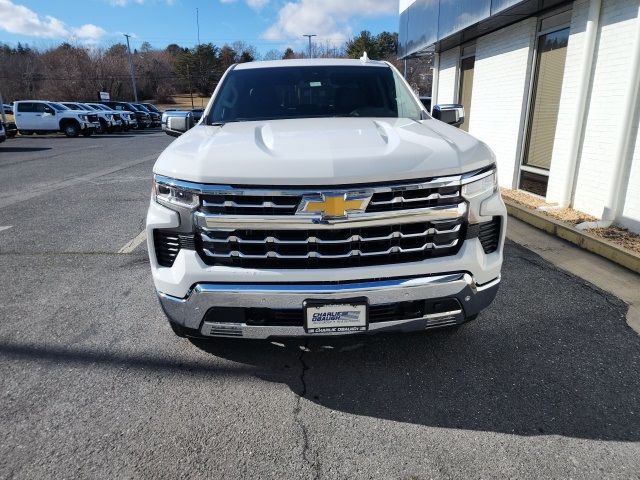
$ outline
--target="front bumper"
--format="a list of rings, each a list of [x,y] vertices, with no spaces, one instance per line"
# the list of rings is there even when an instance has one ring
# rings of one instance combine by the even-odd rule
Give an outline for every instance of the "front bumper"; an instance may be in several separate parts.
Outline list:
[[[95,131],[100,129],[100,123],[98,122],[93,123],[91,122],[81,122],[80,125],[82,130],[90,130]]]
[[[456,299],[460,307],[453,310],[430,314],[417,318],[370,323],[366,333],[397,331],[409,332],[460,324],[476,315],[493,301],[498,289],[500,278],[480,286],[476,284],[472,276],[467,273],[460,272],[442,275],[340,284],[317,284],[313,285],[297,284],[197,284],[186,298],[177,298],[161,293],[157,293],[163,309],[171,322],[183,328],[188,335],[209,337],[214,336],[265,339],[272,337],[293,337],[353,334],[342,332],[338,333],[308,334],[303,326],[254,325],[226,321],[222,318],[213,320],[205,317],[211,307],[234,308],[283,309],[301,309],[305,300],[341,301],[356,297],[366,297],[370,306],[434,299]]]

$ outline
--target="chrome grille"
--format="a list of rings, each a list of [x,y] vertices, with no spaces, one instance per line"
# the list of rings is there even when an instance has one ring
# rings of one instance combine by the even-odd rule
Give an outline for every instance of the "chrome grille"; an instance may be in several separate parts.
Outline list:
[[[377,193],[373,195],[366,212],[380,212],[392,210],[402,210],[424,208],[446,205],[457,204],[461,202],[460,190],[459,186],[423,189],[383,192]]]
[[[377,227],[323,229],[319,230],[210,230],[200,232],[199,252],[207,264],[218,264],[250,268],[333,268],[374,265],[418,261],[428,258],[456,254],[464,237],[464,220],[460,218],[453,220],[415,223]]]
[[[190,212],[181,212],[184,221],[194,225],[196,251],[206,264],[251,268],[299,269],[344,268],[414,262],[457,254],[465,240],[479,237],[479,226],[467,223],[468,205],[462,194],[462,186],[491,174],[492,166],[462,175],[456,175],[406,183],[319,187],[260,187],[199,184],[156,175],[156,182],[198,195],[199,206]],[[361,208],[353,205],[355,197],[368,199]],[[316,204],[313,209],[306,208],[312,203]]]
[[[207,214],[248,215],[294,215],[303,196],[265,196],[223,195],[205,195],[202,200],[202,211]]]
[[[233,189],[226,191],[218,191],[214,193],[206,193],[202,195],[202,212],[207,214],[228,215],[262,215],[266,216],[287,215],[294,215],[304,196],[313,193],[317,193],[317,190],[302,191],[294,190],[282,190],[276,195],[268,191]],[[364,189],[355,186],[356,190],[371,194],[371,200],[365,213],[404,210],[410,210],[448,205],[457,205],[462,201],[459,185],[452,185],[448,182],[432,182],[407,185],[378,186]],[[320,190],[331,191],[331,187]],[[339,192],[344,189],[336,188]]]

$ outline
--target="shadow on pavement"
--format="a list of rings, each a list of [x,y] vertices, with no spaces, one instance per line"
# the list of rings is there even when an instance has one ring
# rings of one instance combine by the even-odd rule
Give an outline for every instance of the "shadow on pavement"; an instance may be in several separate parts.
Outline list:
[[[251,377],[286,384],[292,391],[325,408],[360,415],[434,427],[484,431],[523,435],[556,435],[589,439],[640,442],[640,337],[625,324],[626,304],[589,284],[558,269],[522,247],[507,243],[502,287],[494,303],[477,320],[454,330],[423,333],[325,339],[257,341],[230,339],[191,342],[207,354],[233,361],[236,365],[205,358],[198,360],[158,353],[146,354],[71,348],[64,345],[34,345],[0,342],[0,357],[6,360],[35,360],[60,365],[97,366],[110,369],[131,368],[169,376],[184,375],[206,380],[214,376],[233,378]]]
[[[36,152],[50,150],[53,148],[49,147],[6,147],[0,144],[0,153],[19,153]]]
[[[335,339],[283,340],[281,346],[268,342],[234,340],[192,341],[197,347],[213,355],[254,367],[262,379],[287,383],[294,392],[324,407],[354,414],[435,427],[498,432],[522,435],[554,435],[603,440],[640,441],[640,338],[625,323],[626,304],[557,268],[521,247],[508,243],[502,288],[494,304],[475,321],[458,329],[413,335],[392,335]]]

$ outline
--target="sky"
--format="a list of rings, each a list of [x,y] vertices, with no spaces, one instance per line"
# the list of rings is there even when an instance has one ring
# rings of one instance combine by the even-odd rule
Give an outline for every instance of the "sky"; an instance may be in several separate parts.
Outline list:
[[[108,46],[125,41],[124,32],[132,35],[132,48],[139,47],[145,40],[158,49],[172,43],[188,47],[197,44],[196,8],[199,12],[200,42],[221,45],[239,40],[254,45],[262,55],[272,49],[283,50],[289,46],[297,50],[304,48],[307,44],[303,34],[317,34],[313,41],[338,45],[365,29],[375,33],[398,30],[398,0],[72,0],[0,0],[0,43],[16,44],[20,42],[42,49],[55,46],[64,41],[90,46]]]

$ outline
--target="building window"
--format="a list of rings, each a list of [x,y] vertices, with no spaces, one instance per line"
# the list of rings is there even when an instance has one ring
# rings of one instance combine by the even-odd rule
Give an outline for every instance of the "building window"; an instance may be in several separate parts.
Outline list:
[[[545,29],[538,34],[538,40],[536,58],[536,64],[530,105],[528,126],[524,152],[520,171],[519,188],[546,197],[548,179],[553,151],[564,73],[568,41],[570,30],[566,25],[566,21],[570,20],[570,11],[541,21],[541,28]]]

